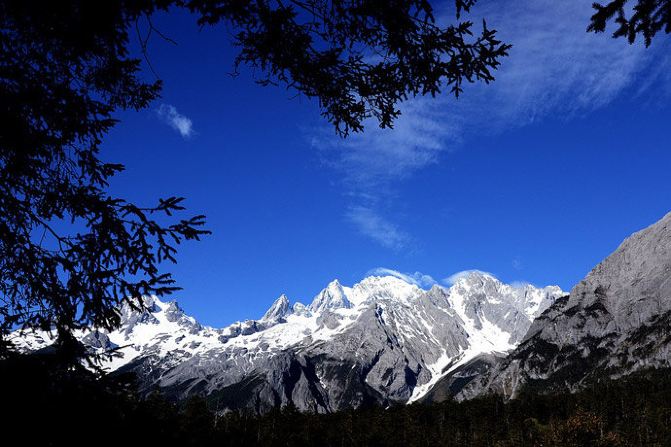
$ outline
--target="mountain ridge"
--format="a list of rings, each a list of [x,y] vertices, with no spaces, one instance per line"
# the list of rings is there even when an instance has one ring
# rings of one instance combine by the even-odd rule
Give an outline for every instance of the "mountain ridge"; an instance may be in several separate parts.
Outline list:
[[[589,383],[606,378],[617,378],[645,368],[671,367],[671,238],[671,212],[657,222],[625,239],[614,252],[593,268],[591,272],[573,288],[568,297],[558,300],[537,318],[520,344],[500,363],[456,394],[459,400],[493,392],[511,398],[516,396],[522,387],[531,387],[545,391],[574,391]]]
[[[122,324],[118,330],[108,334],[98,331],[81,335],[82,341],[98,352],[118,348],[117,356],[105,365],[110,371],[134,371],[141,380],[140,389],[148,391],[157,387],[177,399],[196,394],[208,397],[219,410],[242,408],[260,412],[292,403],[302,410],[325,412],[375,403],[412,402],[422,397],[449,367],[455,367],[482,353],[503,352],[513,348],[525,334],[532,317],[564,293],[557,287],[536,288],[529,285],[510,286],[488,274],[472,272],[458,279],[450,288],[435,285],[427,290],[393,276],[371,276],[348,288],[335,279],[316,295],[310,304],[291,303],[286,295],[280,295],[260,319],[237,322],[220,329],[204,326],[185,314],[176,302],[166,303],[151,297],[146,298],[147,311],[138,313],[126,305],[121,308]],[[34,349],[48,344],[50,340],[42,334],[37,334],[22,347]],[[236,403],[231,396],[251,390]]]

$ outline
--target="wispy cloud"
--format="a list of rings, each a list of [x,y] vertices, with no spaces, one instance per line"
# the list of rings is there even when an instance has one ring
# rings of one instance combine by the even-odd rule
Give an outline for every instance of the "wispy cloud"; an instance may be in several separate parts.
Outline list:
[[[421,288],[427,290],[435,285],[451,287],[460,279],[467,277],[472,274],[486,275],[496,279],[498,279],[496,275],[482,270],[470,269],[457,272],[439,281],[435,279],[430,275],[418,271],[411,273],[383,267],[378,267],[368,271],[365,276],[390,276],[395,277]],[[531,282],[520,280],[516,280],[509,283],[510,286],[521,289],[530,286],[538,287]]]
[[[383,267],[379,267],[369,271],[365,276],[392,276],[400,279],[410,284],[413,284],[424,289],[428,289],[437,283],[432,276],[420,272],[408,273],[403,273],[399,271]]]
[[[372,209],[361,206],[351,207],[346,216],[358,229],[362,234],[371,238],[383,246],[390,249],[399,250],[407,247],[411,240],[407,234],[398,229],[396,225],[388,221],[378,214]]]
[[[469,270],[464,270],[453,274],[441,280],[443,284],[450,286],[454,285],[458,280],[467,276],[473,273],[477,273],[491,276],[495,278],[497,277],[491,273],[474,269]]]
[[[169,125],[175,130],[179,132],[182,137],[187,138],[191,136],[194,133],[192,120],[184,115],[180,114],[174,106],[167,104],[161,104],[157,110],[157,114],[165,123]]]
[[[458,101],[446,94],[435,98],[416,98],[401,105],[402,114],[393,130],[381,130],[371,121],[363,133],[341,140],[332,135],[332,130],[312,134],[313,145],[321,150],[325,162],[336,171],[343,191],[353,199],[348,215],[361,231],[386,246],[398,247],[394,234],[410,237],[384,216],[393,214],[387,199],[397,193],[400,181],[411,177],[427,166],[439,162],[446,151],[460,149],[470,136],[476,134],[495,134],[526,125],[550,116],[562,119],[571,119],[604,107],[626,91],[635,96],[644,94],[649,87],[664,82],[667,88],[671,83],[668,73],[671,62],[663,42],[656,42],[647,50],[641,44],[629,45],[624,39],[612,39],[609,34],[594,35],[585,31],[592,12],[590,3],[583,0],[509,0],[496,2],[480,2],[470,18],[477,24],[480,17],[485,17],[489,25],[495,27],[503,40],[515,45],[496,74],[496,81],[489,85],[469,85]],[[370,227],[392,228],[390,239],[381,239]]]
[[[498,2],[483,3],[477,14],[488,19],[499,31],[502,39],[513,44],[510,54],[496,74],[497,80],[490,86],[477,86],[472,96],[467,94],[455,109],[460,113],[468,113],[467,117],[480,116],[480,120],[465,119],[464,131],[486,127],[494,133],[514,127],[522,126],[551,114],[571,117],[598,109],[610,103],[621,93],[633,85],[646,70],[659,48],[644,49],[640,44],[630,45],[623,39],[613,39],[607,34],[596,35],[585,31],[592,12],[590,3],[579,0],[557,2],[552,0],[516,0],[502,4]]]
[[[407,178],[423,167],[438,161],[439,154],[445,149],[445,142],[458,133],[458,123],[448,121],[442,102],[423,97],[404,103],[404,113],[396,122],[393,130],[384,130],[370,123],[363,134],[354,134],[346,139],[340,139],[332,136],[330,129],[313,137],[313,145],[319,149],[326,162],[342,174],[341,178],[345,187],[355,195],[368,198],[371,194],[376,195],[376,191],[388,191],[391,182]]]

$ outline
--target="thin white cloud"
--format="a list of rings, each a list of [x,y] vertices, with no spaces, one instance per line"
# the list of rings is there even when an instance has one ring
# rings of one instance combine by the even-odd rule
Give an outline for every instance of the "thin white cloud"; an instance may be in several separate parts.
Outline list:
[[[413,284],[424,289],[428,289],[437,283],[432,276],[420,272],[408,273],[403,273],[399,271],[383,267],[379,267],[369,271],[365,276],[392,276],[400,279],[410,284]]]
[[[383,246],[390,249],[399,250],[407,247],[411,240],[409,236],[403,232],[395,225],[383,218],[372,209],[360,206],[351,207],[346,216],[349,221],[354,224],[360,233],[372,239]]]
[[[352,197],[352,207],[364,209],[357,214],[373,213],[382,226],[393,228],[392,234],[406,234],[383,215],[391,215],[392,210],[381,205],[397,194],[400,182],[411,177],[429,165],[440,162],[446,151],[461,148],[471,135],[493,135],[546,118],[571,119],[602,108],[626,92],[637,97],[649,92],[652,85],[662,86],[654,90],[669,93],[671,58],[666,56],[668,46],[660,38],[647,50],[639,43],[630,46],[624,39],[612,39],[608,33],[596,35],[585,31],[592,13],[590,3],[583,0],[508,0],[493,2],[480,1],[469,19],[478,24],[483,16],[489,25],[497,29],[502,40],[514,44],[510,54],[495,73],[496,81],[490,85],[479,84],[467,85],[464,94],[457,100],[447,94],[434,98],[416,98],[401,104],[402,115],[397,121],[393,130],[380,130],[373,121],[368,123],[365,132],[342,140],[334,136],[332,130],[318,131],[312,136],[313,145],[320,150],[326,163],[336,170],[345,194]],[[361,223],[360,230],[381,242],[377,231],[369,231],[373,218],[349,219]],[[382,245],[397,246],[395,242],[387,241]]]
[[[194,133],[192,120],[184,115],[180,114],[174,106],[167,104],[161,104],[157,110],[157,114],[162,121],[169,125],[175,130],[180,133],[181,137],[188,138]]]
[[[567,0],[559,2],[552,0],[517,0],[505,2],[481,2],[482,7],[476,11],[477,17],[481,16],[498,29],[501,39],[514,45],[509,55],[495,74],[497,79],[491,86],[476,86],[472,94],[466,93],[455,109],[471,118],[479,115],[480,120],[465,119],[464,131],[486,128],[493,133],[528,124],[552,114],[571,117],[598,109],[610,103],[621,93],[631,87],[646,71],[659,48],[645,49],[642,44],[630,45],[623,39],[613,39],[607,34],[586,33],[586,27],[592,14],[591,3],[580,0]]]
[[[419,272],[410,273],[384,267],[378,267],[368,271],[365,276],[392,276],[421,288],[427,290],[435,285],[452,286],[460,279],[475,273],[476,274],[489,276],[498,280],[498,277],[492,273],[486,271],[475,269],[471,269],[460,271],[438,281],[430,275]],[[522,280],[514,280],[508,284],[514,288],[522,289],[528,286],[538,287],[530,282]]]
[[[458,280],[467,276],[473,273],[476,273],[490,276],[495,278],[497,277],[493,274],[485,271],[475,269],[465,270],[453,274],[441,280],[443,284],[450,286],[454,285]]]
[[[328,128],[314,136],[312,142],[313,146],[319,149],[327,164],[339,171],[342,180],[349,193],[366,198],[378,198],[379,194],[385,195],[389,190],[392,182],[407,178],[420,169],[437,162],[440,154],[445,148],[445,141],[458,132],[456,123],[445,120],[444,106],[440,102],[426,98],[418,98],[403,105],[404,113],[396,122],[393,130],[383,130],[369,122],[364,133],[351,135],[345,139],[334,137]]]

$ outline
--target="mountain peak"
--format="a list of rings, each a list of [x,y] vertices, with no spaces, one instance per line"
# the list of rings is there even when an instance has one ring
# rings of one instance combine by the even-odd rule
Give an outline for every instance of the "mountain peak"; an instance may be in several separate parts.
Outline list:
[[[624,240],[617,249],[600,263],[581,281],[571,291],[568,306],[579,305],[584,308],[596,304],[603,305],[614,317],[619,328],[629,327],[647,319],[671,310],[671,302],[658,297],[671,297],[671,283],[668,279],[671,274],[671,213],[667,213],[662,219],[650,226],[633,234]]]
[[[281,319],[285,317],[291,313],[291,309],[288,297],[284,294],[281,294],[273,303],[269,309],[266,312],[262,318],[263,321],[273,321]]]
[[[501,281],[492,274],[484,271],[476,270],[466,270],[454,274],[447,278],[446,282],[453,286],[463,285],[470,286],[488,283],[501,283]]]
[[[546,386],[556,392],[578,390],[595,379],[603,377],[616,378],[647,368],[669,367],[670,347],[668,333],[671,310],[671,215],[667,214],[660,221],[626,238],[614,252],[607,257],[573,288],[568,297],[559,298],[533,322],[520,345],[484,376],[468,385],[456,397],[460,399],[496,392],[514,398],[526,384],[533,382],[535,388]],[[556,294],[560,289],[548,287],[539,291]]]
[[[185,314],[183,310],[176,301],[170,301],[167,305],[163,310],[167,320],[171,322],[177,321],[181,318],[185,316]]]
[[[327,310],[334,310],[340,308],[350,308],[353,306],[345,294],[342,286],[337,279],[333,281],[315,297],[309,307],[310,312],[318,313]]]

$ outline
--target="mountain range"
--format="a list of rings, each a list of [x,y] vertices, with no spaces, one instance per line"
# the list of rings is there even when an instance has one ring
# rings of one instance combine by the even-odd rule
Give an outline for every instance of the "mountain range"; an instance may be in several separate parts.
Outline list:
[[[148,393],[157,388],[172,398],[179,399],[202,394],[217,410],[244,409],[262,412],[274,407],[292,404],[304,411],[328,412],[371,404],[386,405],[409,402],[422,398],[443,375],[482,354],[502,355],[516,346],[526,333],[534,318],[564,294],[557,286],[539,288],[529,285],[505,285],[490,274],[474,271],[460,276],[449,289],[436,285],[428,291],[395,276],[370,276],[350,288],[335,280],[316,295],[310,304],[291,303],[285,295],[280,295],[260,319],[237,322],[220,330],[204,326],[183,312],[176,302],[165,303],[154,297],[144,297],[146,310],[139,313],[126,304],[121,309],[121,326],[112,333],[96,331],[79,335],[83,343],[99,353],[114,351],[115,356],[103,365],[110,371],[135,372],[139,379],[141,392]],[[53,341],[48,333],[39,332],[17,336],[16,341],[25,349],[37,349],[48,346]]]
[[[492,392],[514,398],[522,388],[572,391],[605,377],[618,377],[646,367],[669,367],[671,339],[671,212],[656,224],[631,236],[568,294],[556,286],[538,288],[528,284],[505,284],[489,274],[475,270],[458,276],[450,287],[435,285],[427,290],[396,276],[371,276],[348,288],[335,279],[314,297],[310,304],[294,303],[281,294],[260,319],[237,322],[221,329],[204,326],[185,314],[176,302],[165,303],[154,297],[144,297],[146,310],[139,313],[126,304],[121,309],[121,326],[113,332],[94,331],[79,334],[80,341],[98,353],[115,353],[103,366],[113,373],[135,372],[141,393],[147,394],[157,389],[174,400],[202,395],[213,409],[222,412],[238,409],[261,413],[278,406],[293,405],[301,411],[328,412],[371,405],[389,405],[454,398],[466,399]],[[23,350],[41,349],[54,342],[48,332],[16,333],[15,342]]]

